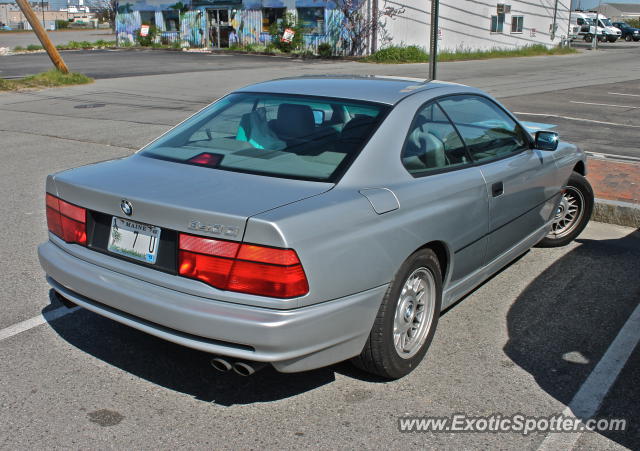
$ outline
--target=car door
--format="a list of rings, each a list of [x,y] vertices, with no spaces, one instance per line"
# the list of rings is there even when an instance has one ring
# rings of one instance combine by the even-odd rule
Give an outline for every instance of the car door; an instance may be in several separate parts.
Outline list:
[[[414,117],[402,149],[401,160],[404,167],[415,179],[398,191],[401,204],[419,224],[415,234],[443,240],[449,245],[453,256],[449,282],[452,286],[483,266],[486,247],[489,211],[484,180],[479,169],[474,166],[458,133],[436,102],[431,101],[421,106]]]
[[[487,248],[485,263],[490,263],[533,233],[545,226],[551,215],[556,203],[558,192],[555,188],[554,178],[556,169],[552,153],[532,149],[529,133],[501,107],[490,99],[479,95],[460,95],[446,98],[439,101],[442,108],[449,116],[465,142],[469,154],[484,176],[489,204],[489,226]]]

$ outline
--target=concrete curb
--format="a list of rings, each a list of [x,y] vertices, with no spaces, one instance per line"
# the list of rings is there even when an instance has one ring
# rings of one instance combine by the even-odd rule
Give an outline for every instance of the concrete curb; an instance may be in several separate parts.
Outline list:
[[[631,203],[604,199],[600,199],[596,198],[593,213],[591,219],[595,221],[636,228],[640,228],[640,205]]]

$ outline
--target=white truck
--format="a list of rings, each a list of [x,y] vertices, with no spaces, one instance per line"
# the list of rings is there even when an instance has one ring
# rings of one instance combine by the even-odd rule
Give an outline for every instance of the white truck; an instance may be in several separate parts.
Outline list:
[[[595,36],[601,42],[607,41],[612,43],[621,37],[622,33],[618,28],[614,27],[609,19],[603,15],[591,12],[576,11],[571,14],[570,33],[570,39],[577,39],[581,37],[587,42],[591,42]]]

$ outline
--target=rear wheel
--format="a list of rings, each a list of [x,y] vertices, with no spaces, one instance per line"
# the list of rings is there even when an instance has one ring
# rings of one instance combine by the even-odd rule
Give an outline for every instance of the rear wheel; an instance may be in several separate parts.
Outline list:
[[[566,245],[575,239],[583,230],[586,226],[591,216],[594,203],[594,197],[592,188],[587,179],[574,171],[563,191],[562,197],[558,207],[549,234],[537,245],[541,247],[557,247]]]
[[[442,290],[442,277],[439,262],[435,253],[430,249],[424,249],[413,254],[401,266],[386,292],[368,339],[361,354],[352,360],[356,366],[368,372],[390,379],[400,378],[411,372],[422,360],[433,338],[440,313]]]
[[[586,34],[584,37],[584,41],[588,43],[592,42],[593,38],[593,35],[589,34]]]
[[[627,35],[626,34],[625,39],[627,42],[631,42],[633,38],[632,37],[631,35]]]

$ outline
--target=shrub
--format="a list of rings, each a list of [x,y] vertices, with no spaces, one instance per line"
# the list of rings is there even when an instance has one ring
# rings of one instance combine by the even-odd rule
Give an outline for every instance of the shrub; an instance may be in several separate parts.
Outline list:
[[[395,46],[391,46],[380,50],[363,59],[366,61],[380,63],[413,63],[428,62],[429,58],[427,53],[421,48],[417,46],[409,46],[405,47]]]
[[[332,46],[330,44],[326,43],[322,43],[318,45],[318,55],[323,58],[329,58],[332,56],[333,50]]]
[[[274,47],[282,52],[289,53],[295,50],[301,49],[303,46],[303,32],[301,24],[293,14],[287,13],[281,22],[272,24],[269,30],[269,33],[271,37],[271,43]],[[288,28],[295,32],[293,38],[290,43],[281,41],[284,31]]]
[[[136,39],[141,46],[146,46],[150,47],[154,43],[156,34],[157,34],[157,29],[155,26],[151,25],[149,28],[149,32],[148,32],[147,36],[141,36],[140,34],[140,30],[136,31]]]
[[[636,28],[640,28],[640,18],[636,19],[626,19],[625,22],[632,27]]]
[[[68,29],[69,27],[69,21],[65,20],[57,20],[56,19],[55,24],[56,29]]]
[[[43,47],[40,45],[31,44],[26,47],[26,50],[31,51],[41,50]]]

